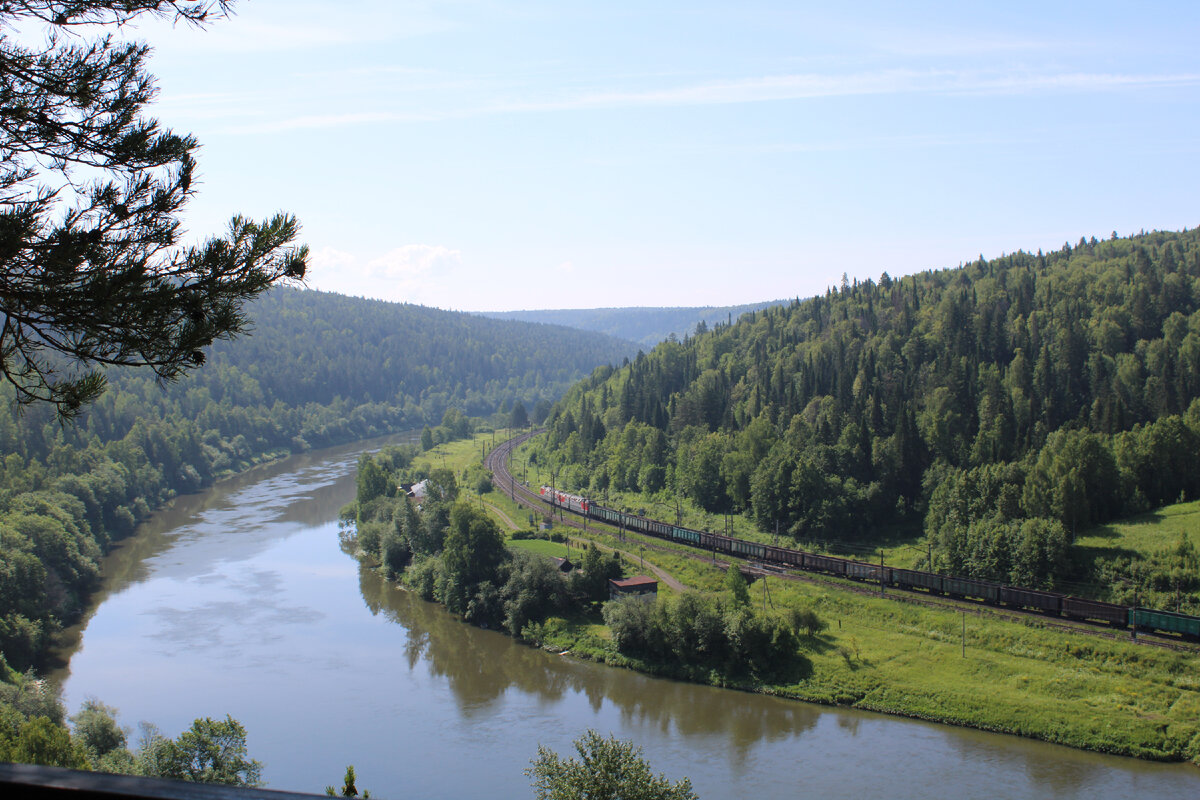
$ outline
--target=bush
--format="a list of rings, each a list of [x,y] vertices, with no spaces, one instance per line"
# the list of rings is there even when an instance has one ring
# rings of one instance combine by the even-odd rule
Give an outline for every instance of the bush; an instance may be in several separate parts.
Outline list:
[[[604,620],[611,630],[613,642],[619,653],[689,668],[715,669],[729,675],[776,673],[794,666],[798,643],[789,622],[779,617],[758,614],[750,607],[730,606],[722,599],[693,592],[687,592],[674,598],[651,603],[639,598],[625,598],[607,603],[603,607]]]
[[[436,588],[440,580],[442,572],[441,558],[434,556],[417,557],[404,573],[404,584],[426,601],[432,601],[436,599]]]
[[[788,612],[789,621],[793,631],[797,634],[802,630],[810,637],[814,636],[827,628],[827,623],[819,617],[812,608],[799,609],[791,608]]]
[[[549,540],[552,536],[540,531],[529,529],[531,530],[516,531],[511,534],[510,538],[513,540]]]

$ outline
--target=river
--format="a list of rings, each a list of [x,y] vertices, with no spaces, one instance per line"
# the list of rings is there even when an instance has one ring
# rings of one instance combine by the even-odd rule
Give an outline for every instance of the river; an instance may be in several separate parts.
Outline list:
[[[655,769],[675,778],[688,775],[701,798],[1001,798],[1195,798],[1200,796],[1200,769],[1086,753],[1022,739],[655,679],[525,648],[502,634],[472,628],[364,570],[338,547],[337,511],[354,496],[354,467],[359,453],[377,441],[296,456],[246,473],[199,495],[179,498],[104,560],[104,587],[62,654],[66,665],[55,674],[71,713],[89,696],[117,707],[127,727],[146,719],[174,737],[197,717],[233,715],[247,727],[250,755],[262,761],[269,788],[316,792],[340,781],[346,764],[355,764],[359,787],[381,798],[529,798],[533,794],[524,772],[539,743],[565,753],[573,739],[589,728],[636,741]]]

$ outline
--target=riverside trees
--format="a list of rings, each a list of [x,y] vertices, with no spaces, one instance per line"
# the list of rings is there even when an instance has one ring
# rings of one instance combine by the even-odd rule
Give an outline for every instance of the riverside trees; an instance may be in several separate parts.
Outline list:
[[[751,606],[745,578],[731,568],[727,595],[686,592],[673,598],[608,600],[608,580],[622,576],[622,561],[617,553],[606,554],[590,543],[576,559],[579,568],[566,578],[549,559],[520,550],[509,550],[496,523],[472,504],[436,493],[426,494],[419,515],[406,495],[377,496],[344,510],[344,517],[356,519],[355,535],[346,543],[367,561],[377,563],[390,578],[398,575],[426,600],[436,600],[471,623],[503,629],[536,644],[545,642],[561,619],[601,618],[612,632],[611,643],[601,643],[596,656],[626,663],[637,660],[646,669],[706,681],[715,673],[732,679],[766,680],[791,675],[806,663],[799,651],[801,629],[813,636],[823,625],[813,612],[758,612]],[[374,464],[359,464],[360,476],[408,463],[388,449],[373,457]],[[403,480],[401,472],[392,472],[384,483],[394,485]]]
[[[689,779],[685,778],[673,783],[663,775],[654,776],[649,764],[641,755],[641,749],[629,742],[602,736],[594,730],[590,730],[572,743],[579,758],[563,758],[554,751],[539,745],[538,755],[526,773],[532,778],[538,800],[671,800],[697,800]]]
[[[62,701],[46,682],[27,675],[12,674],[0,663],[0,760],[199,782],[247,786],[261,786],[261,764],[247,756],[245,728],[228,715],[222,720],[199,718],[175,739],[170,739],[151,725],[145,725],[142,740],[136,750],[128,747],[127,732],[116,720],[116,709],[92,699],[86,700],[79,711],[69,719],[73,728],[67,728]]]

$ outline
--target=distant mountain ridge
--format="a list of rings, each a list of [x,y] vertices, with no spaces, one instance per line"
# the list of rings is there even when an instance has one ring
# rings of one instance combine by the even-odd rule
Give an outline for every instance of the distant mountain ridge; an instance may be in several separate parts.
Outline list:
[[[719,323],[735,322],[742,314],[782,304],[785,300],[773,300],[748,304],[719,307],[628,307],[581,309],[521,310],[502,312],[478,312],[483,317],[552,324],[601,333],[621,339],[629,340],[649,349],[674,335],[678,339],[692,335],[702,321],[707,328]]]

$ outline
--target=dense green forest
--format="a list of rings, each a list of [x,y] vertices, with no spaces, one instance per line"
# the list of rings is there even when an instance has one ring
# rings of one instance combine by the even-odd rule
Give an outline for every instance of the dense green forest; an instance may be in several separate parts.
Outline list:
[[[634,343],[562,326],[494,320],[460,312],[317,292],[275,289],[248,308],[256,324],[254,335],[213,346],[210,362],[217,370],[199,370],[195,379],[227,383],[216,376],[224,365],[255,381],[267,406],[279,401],[289,405],[328,404],[343,396],[366,402],[385,402],[436,423],[446,408],[454,406],[471,416],[485,416],[520,399],[531,409],[542,399],[556,400],[581,376],[598,364],[615,363],[637,351]]]
[[[748,514],[763,532],[779,529],[796,541],[833,540],[849,547],[870,542],[883,530],[904,531],[932,551],[933,569],[1040,586],[1067,586],[1085,580],[1103,584],[1113,599],[1198,611],[1197,554],[1189,538],[1154,558],[1101,562],[1093,575],[1072,574],[1067,556],[1075,532],[1098,523],[1200,494],[1200,291],[1200,234],[1188,231],[1084,240],[1051,253],[1019,253],[898,279],[847,281],[814,298],[752,313],[680,342],[667,342],[619,369],[601,367],[555,407],[539,459],[560,469],[559,483],[599,495],[609,490],[678,493],[709,512]]]
[[[529,310],[498,312],[482,312],[485,317],[561,325],[605,334],[619,338],[633,341],[647,349],[671,338],[681,339],[697,330],[738,319],[744,313],[758,310],[784,302],[776,300],[741,305],[720,307],[632,307],[580,309]]]
[[[145,373],[133,371],[109,374],[109,389],[75,421],[62,423],[50,407],[14,408],[12,387],[0,385],[0,654],[18,671],[38,664],[57,629],[78,616],[99,578],[99,557],[159,505],[179,493],[195,492],[220,477],[270,457],[447,421],[454,428],[466,413],[485,415],[517,408],[543,409],[596,364],[617,361],[629,353],[632,346],[600,335],[551,326],[483,319],[471,315],[315,292],[278,289],[257,300],[248,310],[255,323],[254,335],[213,345],[204,366],[164,389]]]

